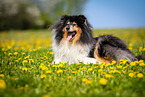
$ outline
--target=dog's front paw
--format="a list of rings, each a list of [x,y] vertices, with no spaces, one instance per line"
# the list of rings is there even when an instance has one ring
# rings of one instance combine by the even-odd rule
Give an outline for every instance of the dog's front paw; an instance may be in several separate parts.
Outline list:
[[[98,62],[100,65],[101,63],[101,62],[93,58],[84,58],[82,62],[85,64],[90,64],[91,63],[96,64]]]

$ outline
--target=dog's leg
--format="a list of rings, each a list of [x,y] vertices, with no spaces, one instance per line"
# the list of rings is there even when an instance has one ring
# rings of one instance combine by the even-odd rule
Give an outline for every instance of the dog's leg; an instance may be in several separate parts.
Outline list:
[[[101,63],[101,62],[94,58],[85,57],[87,58],[83,58],[82,62],[85,64],[90,64],[91,63],[96,64],[98,62],[100,65]]]

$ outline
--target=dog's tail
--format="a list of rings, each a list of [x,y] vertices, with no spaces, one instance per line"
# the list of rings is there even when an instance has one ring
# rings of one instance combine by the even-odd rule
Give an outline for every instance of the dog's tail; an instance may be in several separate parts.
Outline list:
[[[145,62],[145,56],[141,55],[135,57],[139,60],[144,60]]]

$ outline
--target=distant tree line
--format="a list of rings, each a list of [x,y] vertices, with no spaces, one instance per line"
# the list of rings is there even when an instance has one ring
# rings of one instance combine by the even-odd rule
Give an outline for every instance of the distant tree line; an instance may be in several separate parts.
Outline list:
[[[84,3],[85,5],[86,0],[0,0],[0,30],[5,30],[22,29],[32,29],[47,28],[58,20],[62,15],[67,14],[71,15],[74,14],[80,14],[82,11]]]

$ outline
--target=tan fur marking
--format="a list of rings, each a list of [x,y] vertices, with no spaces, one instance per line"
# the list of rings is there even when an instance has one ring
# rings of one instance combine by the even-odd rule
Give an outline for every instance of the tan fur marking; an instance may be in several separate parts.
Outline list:
[[[62,42],[63,42],[67,39],[68,33],[68,31],[67,33],[65,29],[67,28],[65,26],[62,31],[64,32],[63,37],[61,41]]]
[[[74,37],[73,44],[77,44],[76,43],[79,39],[82,32],[81,28],[77,27],[76,33],[77,31],[77,33]]]
[[[100,57],[99,53],[98,52],[98,48],[99,44],[97,42],[96,45],[94,52],[94,57],[98,60],[102,62],[109,63],[113,60],[110,59],[108,60],[103,57]]]

